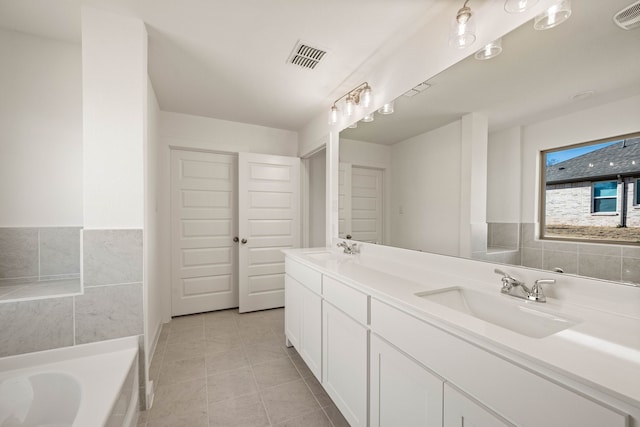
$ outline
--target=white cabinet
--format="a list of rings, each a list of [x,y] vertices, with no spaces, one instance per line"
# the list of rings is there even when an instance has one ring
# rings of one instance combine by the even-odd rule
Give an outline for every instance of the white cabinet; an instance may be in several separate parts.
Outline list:
[[[323,304],[323,351],[322,355],[323,365],[323,377],[322,384],[351,427],[367,426],[367,422],[368,336],[368,329],[363,325],[336,308],[324,299]]]
[[[442,427],[443,417],[443,380],[391,345],[372,333],[370,351],[371,380],[370,385],[370,423],[371,427],[401,426],[406,427]]]
[[[309,368],[319,381],[321,379],[322,335],[322,298],[302,283],[286,273],[285,280],[285,334],[290,344],[294,346]],[[304,274],[295,274],[304,280],[308,276],[314,277],[315,271],[310,269]],[[298,266],[297,272],[304,272],[304,267]]]
[[[497,427],[514,426],[514,425],[502,419],[470,398],[466,396],[449,385],[445,383],[444,390],[444,427]]]

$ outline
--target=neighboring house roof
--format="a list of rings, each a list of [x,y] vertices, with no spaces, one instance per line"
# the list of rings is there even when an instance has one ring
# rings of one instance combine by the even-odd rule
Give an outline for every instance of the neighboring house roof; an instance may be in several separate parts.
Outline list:
[[[551,165],[546,167],[546,184],[552,184],[609,179],[614,179],[618,177],[635,176],[640,176],[640,136],[623,141],[562,162]]]

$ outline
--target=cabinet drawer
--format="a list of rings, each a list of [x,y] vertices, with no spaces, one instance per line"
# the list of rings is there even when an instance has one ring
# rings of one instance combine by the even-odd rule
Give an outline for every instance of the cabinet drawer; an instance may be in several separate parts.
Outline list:
[[[369,297],[365,294],[327,276],[323,276],[323,297],[335,306],[362,324],[368,324],[369,302]]]
[[[298,262],[294,261],[287,257],[285,260],[285,269],[286,273],[311,290],[319,295],[322,294],[322,277],[321,273]]]
[[[525,369],[487,351],[379,301],[371,299],[371,326],[372,330],[469,395],[518,426],[565,427],[571,425],[586,427],[627,427],[627,415],[609,406],[578,394],[534,373],[535,366]]]

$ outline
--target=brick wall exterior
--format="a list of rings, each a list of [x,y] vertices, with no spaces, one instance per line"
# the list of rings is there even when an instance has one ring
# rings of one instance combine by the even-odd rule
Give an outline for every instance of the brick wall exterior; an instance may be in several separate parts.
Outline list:
[[[592,214],[592,181],[572,183],[547,185],[546,189],[546,224],[551,225],[557,225],[561,224],[585,226],[609,226],[614,227],[620,224],[620,211],[622,207],[621,199],[622,185],[618,185],[618,212],[614,215]],[[633,206],[636,178],[627,178],[627,215],[627,227],[640,227],[640,206]]]

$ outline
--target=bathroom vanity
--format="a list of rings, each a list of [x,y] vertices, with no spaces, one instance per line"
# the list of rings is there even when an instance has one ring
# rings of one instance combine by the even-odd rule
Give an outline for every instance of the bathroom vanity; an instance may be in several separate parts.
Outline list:
[[[295,347],[351,426],[547,426],[640,427],[640,288],[508,266],[509,274],[532,285],[535,279],[556,279],[556,283],[545,287],[547,303],[523,300],[501,294],[501,276],[494,274],[495,265],[477,261],[363,244],[358,255],[323,248],[286,250],[286,294],[285,332],[288,343]]]

